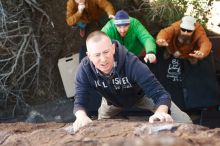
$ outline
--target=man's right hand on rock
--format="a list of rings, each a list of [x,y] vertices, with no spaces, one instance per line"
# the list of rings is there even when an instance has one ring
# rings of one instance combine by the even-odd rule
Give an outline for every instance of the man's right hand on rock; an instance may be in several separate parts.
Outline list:
[[[84,110],[78,110],[75,114],[76,118],[75,122],[73,124],[73,128],[74,132],[77,132],[80,128],[85,126],[92,122],[93,121],[89,118]]]

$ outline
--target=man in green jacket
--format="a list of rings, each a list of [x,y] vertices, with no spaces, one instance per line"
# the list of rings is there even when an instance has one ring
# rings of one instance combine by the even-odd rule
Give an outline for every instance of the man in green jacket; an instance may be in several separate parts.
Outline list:
[[[112,40],[117,40],[126,47],[129,51],[133,53],[139,57],[144,57],[145,62],[156,63],[156,44],[154,39],[151,35],[140,22],[136,19],[132,17],[129,17],[128,13],[123,10],[119,10],[116,14],[114,19],[108,21],[106,25],[103,27],[101,31],[105,32]]]

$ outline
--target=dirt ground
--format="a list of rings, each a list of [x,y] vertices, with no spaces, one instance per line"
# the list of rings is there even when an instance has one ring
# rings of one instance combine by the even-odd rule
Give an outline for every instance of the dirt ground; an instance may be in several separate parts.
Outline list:
[[[144,145],[153,146],[220,146],[220,128],[212,129],[208,129],[208,128],[196,125],[175,123],[171,123],[159,124],[161,123],[150,124],[144,121],[130,120],[115,119],[113,120],[109,120],[95,121],[87,126],[83,128],[74,134],[63,129],[70,127],[72,123],[47,123],[41,124],[19,123],[10,123],[0,124],[0,145],[5,146],[40,146],[38,145],[45,146],[68,146],[72,145],[77,146],[146,146]]]

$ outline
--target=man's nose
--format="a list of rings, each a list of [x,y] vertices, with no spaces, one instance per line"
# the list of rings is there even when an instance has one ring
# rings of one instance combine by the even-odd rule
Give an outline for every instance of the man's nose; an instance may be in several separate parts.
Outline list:
[[[125,30],[124,28],[121,28],[121,31],[122,33],[126,31]]]
[[[184,35],[187,35],[189,33],[186,31],[184,31]]]
[[[100,58],[101,62],[105,62],[106,58],[104,54],[101,54]]]

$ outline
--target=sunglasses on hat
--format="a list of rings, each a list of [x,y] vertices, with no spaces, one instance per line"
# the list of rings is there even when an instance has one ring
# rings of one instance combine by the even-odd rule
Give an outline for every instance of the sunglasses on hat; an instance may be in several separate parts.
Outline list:
[[[181,28],[181,31],[190,33],[194,31],[193,30],[189,30],[187,29]]]

